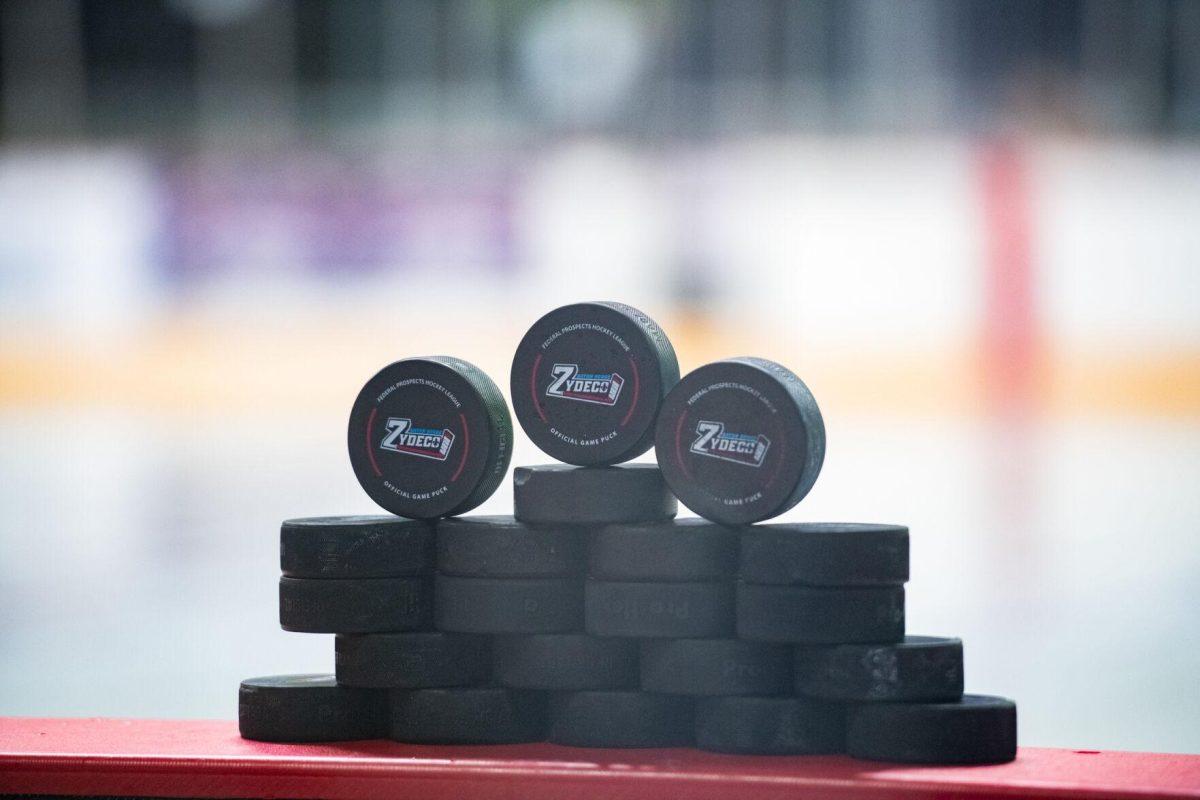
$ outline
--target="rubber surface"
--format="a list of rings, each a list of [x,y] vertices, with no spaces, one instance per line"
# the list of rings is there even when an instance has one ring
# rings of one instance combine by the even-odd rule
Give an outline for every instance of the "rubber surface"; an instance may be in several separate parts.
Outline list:
[[[583,530],[567,526],[531,526],[510,516],[470,516],[446,519],[439,523],[437,541],[437,569],[444,574],[473,577],[562,577],[583,572],[585,557],[585,539]]]
[[[627,691],[584,691],[557,695],[551,698],[548,740],[554,743],[579,747],[617,748],[682,747],[690,746],[694,740],[694,708],[692,698]]]
[[[433,594],[432,581],[426,577],[348,579],[313,579],[282,577],[279,583],[280,615],[281,628],[288,631],[322,633],[357,633],[396,632],[425,629],[431,626]]]
[[[574,467],[559,465],[520,466],[514,470],[514,508],[516,518],[531,524],[557,524],[594,525],[665,520],[674,517],[677,511],[677,503],[656,465],[640,463],[609,467]]]
[[[435,625],[439,630],[456,632],[501,634],[554,633],[576,631],[582,627],[582,581],[578,579],[501,579],[456,577],[438,574],[435,579]]]
[[[638,648],[636,640],[594,637],[582,634],[543,634],[539,635],[497,637],[494,641],[494,672],[497,682],[510,687],[549,690],[566,690],[637,688],[638,682]]]
[[[909,532],[905,526],[850,523],[780,523],[751,526],[743,530],[740,549],[740,577],[748,583],[765,584],[827,586],[863,586],[904,584],[909,578]]]
[[[816,755],[845,752],[844,706],[803,698],[781,697],[714,697],[698,699],[696,711],[696,745],[701,749],[723,753],[775,755]]]
[[[242,682],[239,689],[239,732],[243,738],[271,742],[317,742],[371,739],[382,735],[383,712],[386,707],[386,693],[364,689],[339,686],[332,675],[305,674],[251,678]]]
[[[938,703],[877,703],[852,706],[847,711],[847,752],[854,757],[882,761],[933,764],[982,764],[1007,762],[1016,758],[1017,736],[1017,716],[1015,704],[1009,699],[978,695],[964,695],[960,702]]]
[[[434,563],[434,526],[428,521],[406,519],[389,515],[341,516],[291,519],[281,524],[280,557],[283,574],[290,577],[311,578],[365,578],[411,576],[432,572]]]
[[[439,632],[413,632],[385,634],[338,635],[335,640],[336,677],[339,684],[372,688],[423,688],[473,685],[486,681],[491,675],[491,647],[487,637]]]
[[[641,689],[651,692],[692,695],[768,695],[792,693],[792,650],[784,645],[742,641],[734,639],[666,639],[642,641],[640,655]]]
[[[900,641],[904,636],[904,590],[902,586],[871,588],[821,588],[782,586],[767,586],[739,583],[737,587],[737,633],[740,638],[767,641],[803,643],[883,643]]]
[[[540,741],[544,738],[546,722],[546,698],[543,694],[492,687],[445,689],[397,690],[390,693],[390,715],[389,738],[400,742],[438,744],[496,744]]]
[[[588,571],[592,577],[605,580],[628,581],[681,581],[702,582],[728,579],[737,569],[738,532],[703,519],[689,518],[652,523],[634,523],[606,526],[595,531],[590,536],[588,548]]]
[[[931,701],[950,701],[958,699],[963,694],[963,649],[961,639],[907,635],[902,642],[891,644],[849,644],[826,646],[803,646],[795,649],[795,690],[800,694],[839,700],[900,702]]]
[[[700,638],[730,636],[734,627],[734,598],[732,584],[726,582],[688,583],[615,582],[588,580],[585,589],[585,626],[588,633],[600,636],[618,636],[644,638]]]

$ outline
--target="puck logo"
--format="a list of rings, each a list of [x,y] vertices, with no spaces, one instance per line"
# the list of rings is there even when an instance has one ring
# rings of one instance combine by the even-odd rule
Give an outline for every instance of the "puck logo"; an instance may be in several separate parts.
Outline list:
[[[551,369],[552,380],[546,391],[547,396],[613,407],[617,402],[625,381],[618,373],[596,374],[580,373],[577,364],[554,364]]]
[[[711,421],[698,421],[696,428],[697,438],[693,441],[689,449],[694,454],[723,460],[754,467],[761,467],[770,446],[770,440],[761,434],[755,435],[726,432],[724,423]]]
[[[386,433],[379,446],[381,449],[446,462],[456,437],[449,429],[418,428],[412,426],[411,419],[391,417],[386,421]]]

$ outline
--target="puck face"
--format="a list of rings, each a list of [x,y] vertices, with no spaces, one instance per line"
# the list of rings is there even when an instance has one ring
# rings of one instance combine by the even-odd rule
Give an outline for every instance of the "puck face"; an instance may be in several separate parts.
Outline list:
[[[666,397],[657,423],[655,444],[658,461],[668,485],[685,506],[710,520],[732,525],[751,523],[779,515],[799,502],[814,484],[824,458],[825,434],[822,416],[809,390],[797,376],[774,362],[752,358],[736,358],[705,365],[684,377]]]
[[[629,306],[611,302],[586,302],[561,307],[543,316],[529,330],[518,345],[511,372],[511,393],[517,420],[538,448],[557,460],[576,465],[600,465],[620,463],[643,453],[652,445],[655,419],[664,396],[679,379],[678,363],[673,348],[660,327],[645,314]]]
[[[348,429],[348,448],[354,473],[369,496],[384,509],[401,516],[426,519],[462,513],[482,503],[499,486],[511,459],[512,429],[507,407],[495,384],[475,366],[451,357],[438,356],[400,360],[384,368],[367,382],[353,404]]]

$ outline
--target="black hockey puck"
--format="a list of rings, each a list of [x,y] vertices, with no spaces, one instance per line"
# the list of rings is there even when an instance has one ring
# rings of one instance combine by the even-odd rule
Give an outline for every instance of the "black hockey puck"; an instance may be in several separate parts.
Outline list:
[[[837,754],[845,751],[844,722],[845,708],[841,705],[803,698],[783,697],[712,697],[698,699],[696,710],[696,744],[700,749],[733,754],[794,755]]]
[[[839,700],[901,702],[957,700],[963,694],[963,647],[960,639],[917,636],[907,636],[903,641],[892,644],[847,644],[827,646],[804,646],[796,648],[795,668],[795,687],[799,694]]]
[[[412,632],[386,634],[338,635],[335,641],[336,678],[339,684],[375,688],[401,688],[408,689],[473,685],[486,681],[491,673],[490,645],[487,637],[441,632]]]
[[[364,578],[410,576],[432,572],[434,561],[434,527],[430,522],[382,515],[322,517],[286,520],[281,525],[280,551],[282,572],[285,576],[303,578]]]
[[[438,630],[469,633],[509,634],[566,632],[580,630],[582,621],[582,580],[566,578],[546,579],[504,579],[457,577],[438,574],[435,579],[435,623]]]
[[[767,584],[826,586],[862,586],[903,584],[909,578],[909,536],[907,527],[896,525],[845,523],[779,523],[746,527],[741,537],[740,576],[747,583]]]
[[[785,586],[768,586],[740,583],[737,587],[737,632],[739,637],[754,640],[802,643],[881,643],[902,641],[904,634],[904,590],[902,586],[869,588],[820,588]]]
[[[497,637],[494,641],[494,673],[497,681],[506,686],[531,689],[573,691],[588,689],[615,689],[636,687],[638,682],[638,648],[635,640],[593,637],[582,634],[543,634],[538,635]]]
[[[1005,698],[965,694],[960,701],[941,703],[871,703],[852,706],[847,711],[847,751],[853,757],[882,761],[934,764],[980,764],[1009,762],[1015,759],[1017,746],[1017,713],[1015,703]]]
[[[551,698],[548,740],[557,744],[581,747],[616,748],[682,747],[692,745],[694,738],[694,706],[691,698],[629,691],[583,691],[556,695]]]
[[[640,656],[641,689],[651,692],[692,695],[768,695],[792,693],[791,649],[783,645],[743,641],[734,639],[664,639],[642,641]]]
[[[281,627],[286,631],[325,633],[362,633],[407,631],[429,628],[432,617],[433,588],[429,577],[346,579],[314,579],[282,577],[279,584],[280,618]]]
[[[647,451],[653,443],[655,418],[664,396],[679,379],[678,362],[670,342],[656,323],[637,309],[616,302],[591,302],[568,305],[551,311],[536,322],[519,342],[511,370],[511,395],[518,422],[536,446],[556,460],[578,465],[604,465],[625,462]]]
[[[401,360],[387,366],[368,381],[353,404],[348,427],[348,446],[352,467],[362,487],[373,500],[388,511],[404,517],[427,519],[463,513],[479,505],[497,489],[509,466],[512,444],[512,424],[505,401],[494,383],[474,365],[445,355]]]
[[[588,633],[600,636],[617,636],[647,638],[686,638],[719,637],[731,635],[734,627],[734,600],[732,583],[724,582],[687,583],[645,582],[619,582],[587,580],[585,590],[585,626]]]
[[[599,528],[591,534],[588,549],[589,574],[594,578],[619,581],[684,581],[701,582],[727,579],[736,570],[738,539],[736,531],[702,519],[688,518],[652,523],[630,523]]]
[[[271,742],[316,742],[373,739],[383,736],[383,722],[387,693],[338,685],[332,675],[317,675],[308,674],[264,677],[247,679],[239,685],[239,730],[242,738]]]
[[[473,577],[521,578],[562,577],[582,572],[585,552],[583,531],[567,526],[530,526],[510,516],[470,516],[447,519],[438,524],[437,569],[444,574]]]
[[[390,692],[390,738],[399,742],[437,744],[497,744],[541,741],[544,737],[546,724],[546,698],[543,694],[493,687],[443,689],[397,690]]]
[[[514,470],[514,506],[516,519],[532,524],[557,524],[592,525],[665,520],[675,516],[677,504],[656,465],[640,463],[608,467],[573,467],[561,465],[521,466]]]
[[[757,358],[734,358],[705,365],[685,376],[665,398],[657,423],[655,443],[658,462],[672,491],[687,508],[708,519],[731,525],[750,523],[776,516],[797,504],[808,493],[820,472],[825,452],[825,430],[821,414],[811,392],[797,376],[777,363]]]

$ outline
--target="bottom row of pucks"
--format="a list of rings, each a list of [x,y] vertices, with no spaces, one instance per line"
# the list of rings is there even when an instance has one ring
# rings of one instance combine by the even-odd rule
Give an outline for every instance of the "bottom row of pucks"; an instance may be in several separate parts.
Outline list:
[[[695,746],[715,752],[764,755],[845,753],[863,759],[930,764],[1001,763],[1016,756],[1016,705],[1008,699],[970,694],[955,702],[842,704],[801,697],[689,697],[632,691],[589,691],[549,693],[491,687],[380,691],[340,686],[331,675],[296,675],[245,680],[240,688],[239,721],[242,737],[264,741],[305,742],[384,738],[418,744],[490,744],[546,741],[569,746],[622,748]]]

